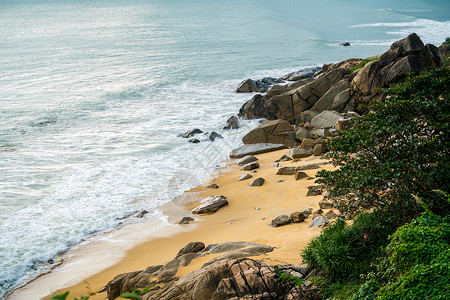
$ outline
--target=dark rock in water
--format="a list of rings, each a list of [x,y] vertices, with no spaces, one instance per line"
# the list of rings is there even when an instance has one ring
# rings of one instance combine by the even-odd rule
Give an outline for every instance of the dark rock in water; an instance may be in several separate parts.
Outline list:
[[[188,224],[193,221],[195,220],[191,217],[184,217],[180,220],[179,224]]]
[[[222,139],[223,137],[223,136],[219,134],[214,131],[210,132],[212,133],[207,132],[206,134],[205,132],[205,136],[211,141],[215,141],[213,140],[220,138],[218,139]]]
[[[270,121],[267,121],[261,124],[246,134],[242,139],[244,144],[271,143],[279,144],[283,144],[289,147],[295,146],[298,143],[295,139],[294,127],[288,122],[283,120],[274,120]]]
[[[239,127],[239,120],[236,116],[232,116],[226,121],[226,125],[223,129],[227,130],[232,129],[238,129]]]
[[[237,165],[241,165],[240,166],[244,165],[257,161],[258,159],[252,155],[247,155],[243,157],[237,162]]]
[[[215,189],[219,188],[219,185],[215,184],[217,183],[213,183],[207,186],[206,187],[206,188],[210,188]]]
[[[205,244],[202,242],[191,242],[181,248],[176,256],[176,258],[188,253],[196,253],[201,251],[205,248]]]
[[[287,148],[285,145],[281,144],[261,143],[257,143],[259,144],[252,144],[244,145],[233,150],[229,153],[230,158],[241,158],[247,155],[254,155],[278,150]]]
[[[250,181],[250,186],[262,186],[264,184],[265,180],[266,179],[259,177],[261,178],[257,178],[251,182]]]
[[[245,174],[241,175],[239,179],[236,181],[241,181],[249,179],[253,177],[251,174]]]
[[[268,114],[267,109],[263,100],[263,96],[260,94],[255,94],[250,100],[243,104],[239,111],[238,116],[245,119],[267,118]]]
[[[180,137],[187,138],[189,138],[195,135],[195,134],[199,134],[204,132],[203,131],[199,129],[193,129],[193,130],[185,132],[185,133],[177,135]]]
[[[256,169],[260,167],[259,163],[256,160],[255,162],[249,163],[245,165],[241,168],[241,170],[248,171],[250,171]]]
[[[238,93],[262,92],[266,92],[269,88],[270,86],[274,84],[277,80],[276,78],[267,77],[259,80],[255,81],[251,79],[247,79],[241,82],[238,86],[235,92]]]
[[[225,197],[222,195],[218,195],[220,196],[211,196],[206,198],[202,200],[201,201],[202,204],[192,210],[193,215],[194,214],[206,214],[215,212],[222,207],[227,205],[229,204]]]
[[[283,226],[291,223],[291,218],[289,216],[285,215],[281,215],[271,221],[270,226],[275,227]]]
[[[292,72],[281,77],[280,79],[290,81],[296,81],[307,78],[312,77],[315,73],[321,69],[321,67],[317,67],[319,66],[315,67],[311,67],[303,68],[297,71]]]
[[[148,211],[147,210],[143,210],[141,211],[136,214],[136,218],[143,218],[147,213],[148,215]]]
[[[352,45],[348,42],[343,42],[345,43],[342,43],[339,45],[344,46],[348,46]]]

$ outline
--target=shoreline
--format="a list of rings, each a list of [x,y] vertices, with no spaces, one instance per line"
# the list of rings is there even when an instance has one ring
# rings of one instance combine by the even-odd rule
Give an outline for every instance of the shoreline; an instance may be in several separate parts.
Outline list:
[[[11,300],[20,299],[49,299],[51,293],[57,290],[61,292],[70,291],[70,297],[85,296],[98,291],[118,274],[144,269],[149,266],[165,263],[174,258],[180,248],[190,242],[200,241],[208,244],[235,241],[255,242],[275,247],[274,251],[256,258],[272,263],[300,263],[300,251],[312,237],[321,232],[318,228],[308,228],[312,218],[308,218],[303,222],[275,228],[269,226],[271,220],[282,214],[288,214],[310,208],[316,209],[322,196],[306,197],[307,186],[314,185],[314,180],[295,180],[294,176],[275,175],[278,168],[272,166],[273,162],[288,151],[284,149],[257,155],[261,166],[253,176],[266,178],[266,183],[260,187],[252,187],[248,185],[251,180],[237,181],[240,175],[248,173],[236,165],[237,160],[227,160],[225,165],[206,177],[203,185],[185,192],[179,197],[156,209],[168,219],[168,225],[160,230],[146,235],[147,226],[155,225],[158,219],[152,221],[132,224],[115,231],[85,246],[78,247],[64,255],[64,263],[47,274],[37,278],[23,287],[15,290],[7,299]],[[177,225],[183,216],[191,216],[190,210],[197,206],[200,200],[206,197],[221,194],[225,195],[231,204],[210,215],[194,215],[195,222],[187,225]],[[201,267],[206,259],[200,259],[181,269],[176,276],[181,276]],[[297,163],[283,162],[280,166],[297,166],[322,161],[319,157],[302,158]],[[320,169],[331,169],[332,165],[324,165],[319,169],[306,171],[312,177]],[[93,300],[106,298],[106,293],[99,293],[88,298]],[[219,189],[204,188],[209,183],[219,184]],[[106,260],[107,264],[97,263],[101,259]]]

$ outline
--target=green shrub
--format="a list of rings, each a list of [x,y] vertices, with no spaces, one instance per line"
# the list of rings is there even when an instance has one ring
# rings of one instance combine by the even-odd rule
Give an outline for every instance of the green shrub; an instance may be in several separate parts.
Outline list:
[[[380,260],[377,266],[378,272],[371,274],[370,278],[363,284],[353,300],[364,300],[376,299],[380,300],[397,299],[450,299],[450,217],[442,217],[429,213],[425,213],[412,222],[400,227],[390,239],[390,243],[386,248],[386,256]]]
[[[337,281],[359,278],[359,274],[369,271],[371,261],[378,256],[379,248],[387,244],[388,235],[394,232],[397,226],[401,225],[402,220],[390,212],[386,211],[381,211],[370,214],[368,213],[363,213],[356,217],[352,225],[348,225],[343,219],[339,219],[328,227],[324,229],[321,235],[313,239],[302,252],[302,259],[311,266],[322,269],[330,279]]]
[[[447,37],[445,41],[444,40],[443,44],[448,45],[450,45],[450,37]]]
[[[318,182],[324,184],[336,206],[348,216],[359,210],[393,208],[397,214],[407,217],[414,216],[419,207],[413,195],[426,199],[435,199],[428,204],[431,211],[445,215],[450,213],[450,203],[443,197],[433,197],[434,191],[438,189],[448,194],[450,189],[450,69],[438,69],[416,76],[409,76],[405,82],[384,90],[389,96],[383,101],[371,104],[368,109],[372,112],[354,121],[354,128],[342,131],[339,137],[333,138],[328,145],[331,149],[330,156],[337,167],[334,171],[319,171]]]
[[[379,60],[381,58],[377,57],[372,57],[374,58],[368,58],[364,59],[356,66],[348,70],[348,71],[350,74],[359,69],[363,68],[366,64],[370,62]]]

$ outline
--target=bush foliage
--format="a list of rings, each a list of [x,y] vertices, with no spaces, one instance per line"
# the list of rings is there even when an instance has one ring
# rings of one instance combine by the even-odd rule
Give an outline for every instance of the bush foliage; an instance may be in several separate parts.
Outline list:
[[[340,167],[333,171],[322,171],[318,173],[319,182],[324,184],[330,193],[330,197],[345,214],[351,215],[357,211],[373,208],[382,209],[387,207],[395,208],[398,214],[411,215],[418,207],[413,195],[426,199],[434,199],[429,205],[431,210],[445,215],[450,212],[449,202],[435,196],[433,190],[441,190],[448,194],[450,185],[450,70],[445,68],[432,71],[415,77],[409,76],[405,83],[395,85],[385,91],[388,95],[384,101],[372,104],[369,108],[371,112],[354,122],[354,127],[344,131],[329,144],[333,163]]]

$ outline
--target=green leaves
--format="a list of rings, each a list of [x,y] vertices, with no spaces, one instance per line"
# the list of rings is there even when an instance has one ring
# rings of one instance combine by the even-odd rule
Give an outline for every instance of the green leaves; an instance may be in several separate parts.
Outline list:
[[[408,216],[414,215],[418,207],[411,194],[421,197],[429,194],[431,190],[438,189],[448,193],[450,188],[450,69],[439,69],[416,76],[410,75],[405,82],[384,90],[388,95],[384,101],[370,104],[369,108],[371,112],[354,122],[354,127],[341,132],[339,137],[333,139],[328,145],[331,150],[330,157],[338,168],[334,171],[323,171],[318,173],[318,182],[324,184],[330,192],[330,197],[347,216],[351,216],[358,211],[372,208],[383,209],[387,206],[396,207],[399,213]],[[450,205],[441,199],[435,199],[430,209],[441,214],[450,213]]]

